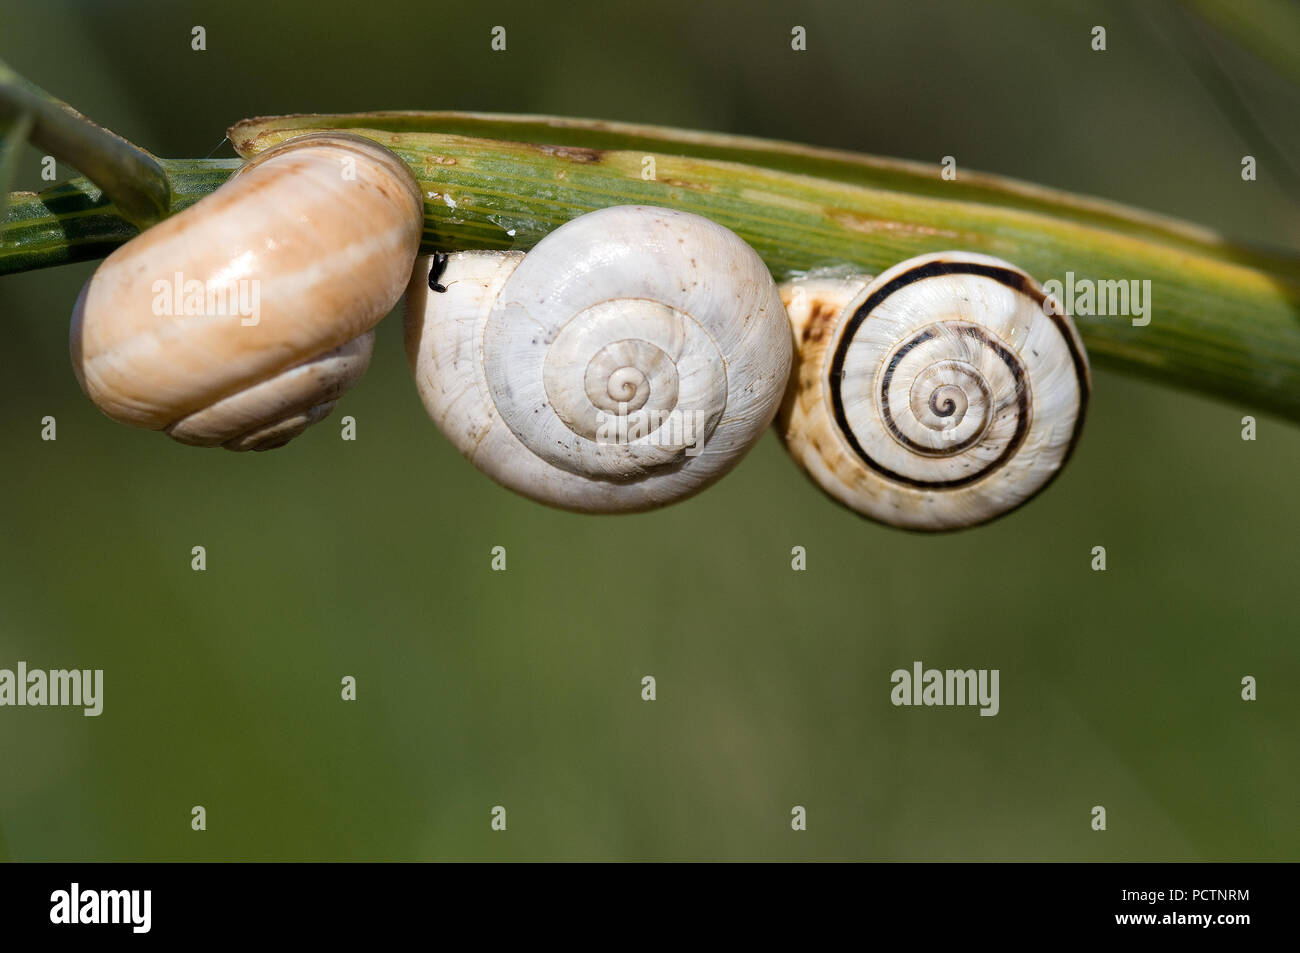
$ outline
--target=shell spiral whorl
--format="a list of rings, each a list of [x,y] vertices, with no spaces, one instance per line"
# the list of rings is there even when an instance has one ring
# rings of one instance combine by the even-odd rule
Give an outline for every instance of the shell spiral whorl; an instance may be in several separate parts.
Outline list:
[[[696,305],[674,295],[661,274],[625,295],[599,281],[567,290],[544,291],[530,310],[528,292],[520,296],[519,289],[546,288],[547,269],[563,266],[544,254],[525,258],[509,287],[514,296],[502,300],[489,319],[484,333],[495,343],[486,356],[485,368],[494,402],[504,421],[527,447],[554,466],[576,474],[616,480],[628,480],[675,461],[689,446],[708,441],[728,400],[726,361],[716,340],[686,309]],[[639,260],[644,249],[631,242],[624,246],[627,258],[616,267],[638,274],[651,263]],[[538,336],[538,314],[557,319]],[[589,232],[592,242],[609,242],[609,237]]]
[[[588,512],[640,511],[686,497],[720,477],[756,442],[774,415],[788,376],[791,346],[789,325],[775,284],[759,256],[732,232],[704,218],[664,208],[622,205],[583,215],[551,233],[525,255],[518,253],[457,253],[438,279],[447,292],[429,291],[427,262],[418,264],[407,294],[407,348],[426,409],[458,448],[499,483],[545,503]]]
[[[1058,472],[1080,435],[1090,384],[1086,354],[1069,319],[1052,312],[1044,293],[1022,270],[989,256],[951,252],[923,256],[898,264],[870,282],[814,279],[791,283],[783,289],[801,345],[798,357],[798,385],[784,406],[778,428],[796,460],[835,498],[873,519],[913,529],[955,529],[988,521],[1029,499]]]

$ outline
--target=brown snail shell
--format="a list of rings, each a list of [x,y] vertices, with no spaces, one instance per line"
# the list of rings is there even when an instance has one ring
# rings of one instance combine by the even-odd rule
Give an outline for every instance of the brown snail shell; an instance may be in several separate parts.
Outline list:
[[[293,139],[258,156],[209,196],[142,233],[108,256],[82,290],[73,315],[70,339],[73,368],[85,393],[110,418],[133,426],[164,431],[181,442],[240,450],[278,447],[324,416],[367,368],[373,345],[372,327],[395,305],[407,283],[424,224],[420,191],[408,168],[388,150],[359,136],[328,133]]]

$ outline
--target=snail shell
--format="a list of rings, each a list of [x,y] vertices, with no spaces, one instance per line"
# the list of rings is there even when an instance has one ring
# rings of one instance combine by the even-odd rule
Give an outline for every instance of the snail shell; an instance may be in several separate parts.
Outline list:
[[[914,530],[949,530],[984,523],[1020,505],[1044,487],[1066,462],[1080,435],[1091,385],[1086,352],[1071,321],[1026,273],[1002,260],[972,253],[943,252],[906,260],[873,279],[808,277],[782,286],[796,338],[795,377],[777,420],[778,431],[794,459],[830,496],[871,519]]]
[[[423,206],[418,186],[406,166],[388,150],[355,135],[323,134],[293,139],[256,157],[208,197],[142,233],[108,256],[81,291],[73,316],[70,340],[73,368],[85,393],[108,417],[133,426],[163,431],[183,443],[241,450],[278,447],[330,412],[340,395],[365,372],[373,347],[373,327],[393,307],[405,287],[423,229]]]
[[[546,236],[529,252],[465,252],[418,261],[406,298],[406,342],[419,393],[431,417],[464,455],[499,483],[537,501],[583,512],[640,511],[676,501],[701,490],[728,471],[760,437],[775,415],[790,369],[792,336],[776,285],[758,255],[734,233],[700,216],[662,208],[621,205],[580,216]]]

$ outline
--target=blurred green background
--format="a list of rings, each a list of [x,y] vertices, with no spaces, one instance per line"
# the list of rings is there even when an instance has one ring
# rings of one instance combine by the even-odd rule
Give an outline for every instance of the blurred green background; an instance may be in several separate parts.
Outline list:
[[[0,448],[0,666],[104,668],[104,714],[88,719],[75,709],[0,708],[0,857],[16,860],[287,859],[1074,859],[1087,860],[1300,859],[1296,559],[1300,428],[1262,415],[1256,443],[1240,439],[1243,408],[1099,371],[1083,444],[1058,482],[1030,506],[986,528],[937,538],[909,535],[854,518],[805,481],[770,434],[732,475],[698,498],[653,514],[598,519],[553,511],[500,490],[459,457],[425,417],[405,365],[398,318],[381,324],[373,368],[330,421],[271,455],[197,450],[107,421],[81,396],[67,358],[67,319],[90,264],[0,279]],[[921,2],[552,3],[148,2],[21,0],[0,9],[0,58],[96,119],[163,156],[229,156],[225,126],[248,115],[383,108],[466,108],[614,118],[769,136],[994,171],[1183,216],[1253,241],[1296,247],[1300,217],[1276,164],[1243,184],[1240,156],[1262,153],[1228,120],[1186,58],[1186,22],[1169,3]],[[1001,713],[891,706],[889,673],[920,659],[928,666],[1001,669]],[[1295,88],[1229,44],[1223,64],[1283,151],[1295,156]],[[19,186],[39,188],[39,154],[25,151]],[[358,442],[339,440],[339,415],[358,418]],[[791,25],[807,27],[808,52],[789,51]],[[505,24],[509,51],[491,53],[489,30]],[[1108,27],[1108,51],[1089,50],[1092,25]],[[508,548],[508,572],[488,571],[494,545]],[[1239,700],[1243,675],[1259,679],[1259,701]],[[808,831],[790,831],[791,806],[807,807]],[[40,441],[42,416],[57,417],[58,442]],[[508,831],[490,831],[492,806],[508,808]],[[808,571],[790,571],[792,546],[807,547]],[[340,701],[342,676],[357,677],[358,701]],[[1092,806],[1107,807],[1108,831],[1090,830]],[[189,569],[195,544],[207,547],[208,572]],[[1108,572],[1089,570],[1095,545],[1107,547]],[[208,830],[190,830],[191,806],[207,808]],[[207,52],[189,48],[194,24],[207,28]],[[645,674],[657,678],[658,700],[640,700]]]

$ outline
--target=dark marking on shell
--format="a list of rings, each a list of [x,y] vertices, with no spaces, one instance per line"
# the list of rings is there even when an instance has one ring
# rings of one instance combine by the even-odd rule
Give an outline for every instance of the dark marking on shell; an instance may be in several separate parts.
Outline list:
[[[830,332],[837,315],[835,307],[821,299],[815,299],[812,304],[808,319],[803,326],[801,334],[801,342],[805,344],[823,341]]]
[[[895,472],[870,457],[853,433],[846,416],[842,393],[845,357],[858,327],[881,302],[900,289],[914,282],[941,275],[970,274],[990,278],[1029,298],[1040,308],[1048,295],[1027,275],[1017,270],[994,265],[948,260],[942,257],[913,267],[899,275],[864,301],[850,318],[831,358],[828,376],[832,414],[837,426],[858,458],[868,467],[887,479],[918,489],[952,489],[983,479],[999,468],[1013,455],[1023,435],[1019,433],[993,463],[972,476],[946,481],[919,481]],[[1067,321],[1059,315],[1049,314],[1050,319],[1070,352],[1079,389],[1079,405],[1070,442],[1056,471],[1039,489],[1045,489],[1065,466],[1078,443],[1082,430],[1091,389],[1091,382],[1086,360]],[[998,355],[1011,366],[1014,361],[1008,353]],[[1024,388],[1018,388],[1017,398],[1024,399]],[[1028,407],[1021,404],[1022,416],[1028,413]]]

